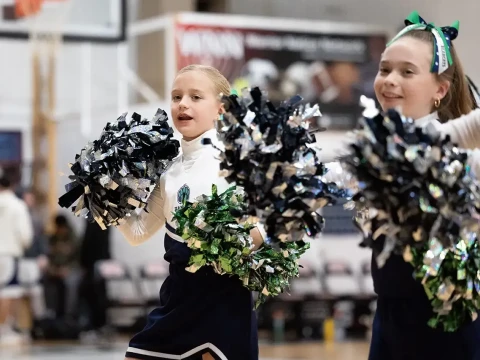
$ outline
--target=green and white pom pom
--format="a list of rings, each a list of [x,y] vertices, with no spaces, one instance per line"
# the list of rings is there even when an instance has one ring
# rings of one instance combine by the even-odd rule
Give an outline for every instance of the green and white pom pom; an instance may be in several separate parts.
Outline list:
[[[197,271],[204,266],[211,266],[217,274],[223,275],[238,276],[242,284],[248,289],[259,293],[257,307],[270,296],[277,296],[287,288],[291,279],[298,276],[299,272],[298,259],[309,248],[309,244],[302,241],[297,242],[281,243],[279,249],[271,247],[265,244],[258,250],[254,250],[254,246],[250,231],[255,228],[254,224],[247,222],[240,222],[246,212],[246,203],[243,190],[234,185],[219,195],[216,185],[212,185],[212,196],[203,195],[197,198],[193,203],[187,202],[173,214],[177,225],[177,232],[186,242],[191,251],[190,259],[186,270],[193,273]]]

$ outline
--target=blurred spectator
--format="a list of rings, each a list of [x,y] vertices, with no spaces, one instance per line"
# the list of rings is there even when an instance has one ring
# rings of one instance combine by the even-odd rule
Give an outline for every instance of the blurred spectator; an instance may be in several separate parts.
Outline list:
[[[29,267],[32,271],[35,266],[38,268],[36,273],[38,277],[38,282],[30,283],[25,290],[29,308],[33,316],[34,323],[45,318],[46,316],[45,293],[44,295],[43,280],[44,274],[47,269],[48,261],[47,253],[48,249],[47,242],[47,237],[45,231],[44,220],[41,215],[41,211],[38,206],[34,192],[30,190],[20,192],[20,196],[24,201],[28,207],[30,213],[33,229],[33,240],[31,245],[25,252],[25,258],[24,262],[28,262]]]
[[[81,275],[78,268],[78,247],[77,238],[71,225],[65,216],[61,215],[57,215],[54,224],[54,230],[49,239],[48,266],[46,281],[47,304],[50,309],[55,311],[57,318],[65,317],[68,319],[72,319],[76,317],[78,301],[77,302],[79,284]]]
[[[37,206],[35,194],[32,191],[28,190],[22,193],[22,197],[24,201],[27,205],[31,216],[34,234],[32,245],[26,250],[25,255],[26,258],[32,258],[37,259],[39,266],[42,271],[46,270],[48,262],[47,253],[47,238],[45,232],[44,220],[43,220],[39,209]]]
[[[23,294],[22,288],[19,283],[18,275],[20,258],[24,256],[25,249],[31,245],[33,236],[33,230],[30,216],[26,204],[16,196],[12,189],[12,183],[5,177],[0,177],[0,228],[2,232],[0,244],[0,344],[7,344],[18,343],[22,341],[22,337],[12,329],[12,322],[17,305],[19,300]]]
[[[110,249],[110,228],[103,230],[95,223],[87,221],[83,238],[80,249],[80,262],[83,272],[83,276],[81,288],[81,298],[85,304],[88,310],[88,324],[85,329],[89,330],[84,334],[87,339],[100,340],[111,335],[111,331],[107,325],[107,302],[106,285],[103,279],[96,274],[95,265],[99,260],[106,260],[111,258]]]

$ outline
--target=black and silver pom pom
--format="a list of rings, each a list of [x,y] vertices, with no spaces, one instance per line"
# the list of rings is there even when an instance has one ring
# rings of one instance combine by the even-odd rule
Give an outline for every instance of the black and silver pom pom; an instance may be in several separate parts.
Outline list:
[[[115,225],[128,214],[138,208],[144,208],[148,198],[163,172],[167,169],[172,161],[179,154],[179,142],[173,138],[173,130],[168,123],[168,117],[165,111],[158,109],[154,117],[150,120],[142,118],[140,114],[134,113],[131,118],[127,120],[127,112],[120,116],[115,122],[107,123],[102,132],[100,138],[89,143],[76,155],[74,164],[70,164],[70,168],[73,173],[69,178],[73,181],[66,185],[66,193],[59,198],[59,206],[69,208],[78,200],[77,204],[71,208],[76,216],[85,216],[91,221],[95,221],[104,229],[108,226]]]

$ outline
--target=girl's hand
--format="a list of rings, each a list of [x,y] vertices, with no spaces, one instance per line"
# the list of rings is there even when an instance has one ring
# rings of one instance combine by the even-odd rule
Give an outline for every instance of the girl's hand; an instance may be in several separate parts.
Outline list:
[[[41,272],[44,272],[47,268],[49,263],[48,259],[45,255],[41,255],[37,257],[37,263],[39,268]]]
[[[262,233],[257,226],[250,231],[250,236],[252,237],[254,246],[253,251],[257,250],[261,247],[264,242],[264,236],[263,238]]]

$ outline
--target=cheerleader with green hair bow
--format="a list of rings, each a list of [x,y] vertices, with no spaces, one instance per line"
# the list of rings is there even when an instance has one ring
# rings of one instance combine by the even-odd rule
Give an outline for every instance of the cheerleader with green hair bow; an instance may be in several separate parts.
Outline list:
[[[475,289],[474,299],[468,299],[462,288],[453,287],[453,292],[458,292],[461,298],[452,305],[452,311],[445,307],[452,299],[443,300],[444,296],[438,286],[440,275],[444,281],[447,274],[451,278],[449,283],[457,283],[457,271],[451,270],[452,260],[446,273],[422,275],[421,264],[414,262],[419,257],[409,258],[389,251],[392,241],[372,220],[370,231],[364,230],[365,243],[372,248],[372,275],[375,292],[378,296],[376,313],[374,318],[369,360],[402,360],[447,359],[480,360],[480,321],[477,317],[480,306],[475,299],[480,299],[480,287]],[[376,97],[384,112],[393,109],[414,120],[416,126],[434,128],[443,135],[449,135],[451,140],[463,149],[473,149],[469,163],[473,173],[480,177],[480,114],[477,90],[465,74],[453,44],[458,35],[459,23],[455,22],[450,26],[440,27],[423,19],[417,12],[412,12],[405,21],[405,26],[387,45],[382,55],[374,85]],[[330,170],[323,181],[332,181],[351,188],[350,176],[343,171],[339,163],[326,164]],[[394,179],[398,174],[392,169],[391,175]]]
[[[414,11],[405,21],[406,26],[389,42],[382,56],[374,86],[377,98],[383,110],[400,109],[402,114],[413,119],[418,127],[434,126],[444,134],[449,134],[454,142],[463,148],[480,148],[480,111],[477,104],[476,92],[467,78],[452,43],[458,35],[459,23],[455,22],[450,26],[440,27],[426,21]],[[480,323],[475,313],[459,316],[455,323],[432,324],[438,314],[419,279],[415,279],[412,263],[400,256],[392,253],[384,263],[377,263],[378,255],[382,252],[386,237],[382,236],[373,243],[372,274],[375,291],[378,295],[377,308],[374,320],[369,360],[399,360],[450,359],[475,360],[480,359]],[[480,176],[480,161],[475,161],[472,167]]]

